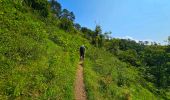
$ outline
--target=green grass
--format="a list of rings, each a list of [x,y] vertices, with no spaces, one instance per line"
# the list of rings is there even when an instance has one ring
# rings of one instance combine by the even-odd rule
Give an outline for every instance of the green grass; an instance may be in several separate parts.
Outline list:
[[[0,9],[1,9],[0,16],[1,23],[0,34],[0,94],[0,99],[6,100],[7,99],[20,99],[24,100],[31,99],[62,99],[67,100],[74,99],[74,84],[76,68],[79,61],[79,46],[83,44],[89,45],[88,41],[84,39],[79,35],[74,33],[67,33],[57,28],[57,24],[60,20],[55,20],[51,17],[45,18],[40,18],[38,14],[34,13],[29,8],[25,7],[20,4],[19,0],[14,2],[12,1],[0,0],[1,4]],[[52,21],[54,23],[48,23]]]
[[[153,100],[162,99],[156,95],[156,93],[152,93],[154,90],[154,85],[147,83],[144,79],[140,77],[137,69],[122,62],[121,62],[115,57],[106,51],[100,48],[97,49],[90,45],[88,40],[81,37],[80,32],[74,30],[70,32],[66,32],[58,28],[58,24],[61,20],[54,19],[51,15],[47,18],[42,18],[37,12],[22,4],[21,0],[0,0],[0,68],[0,99],[4,100],[8,100],[20,99],[25,100],[36,99],[47,100],[45,99],[56,100],[74,100],[74,83],[76,72],[77,65],[79,61],[79,47],[83,44],[87,47],[86,51],[86,57],[84,65],[85,70],[84,71],[87,94],[89,100],[125,100],[129,98],[135,100]]]
[[[112,55],[101,49],[96,49],[92,48],[87,54],[85,64],[85,73],[84,71],[85,77],[85,83],[88,96],[88,99],[91,100],[126,100],[130,99],[135,100],[160,100],[161,98],[151,92],[147,87],[149,87],[149,85],[144,79],[140,77],[137,69],[122,62],[117,59]],[[151,86],[153,85],[151,84],[150,84]]]

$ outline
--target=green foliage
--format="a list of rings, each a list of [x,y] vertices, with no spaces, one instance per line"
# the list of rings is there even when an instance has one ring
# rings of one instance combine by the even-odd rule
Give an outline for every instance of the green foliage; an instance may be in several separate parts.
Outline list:
[[[63,99],[67,100],[74,99],[74,83],[76,68],[79,59],[78,54],[78,50],[79,46],[83,44],[88,45],[88,41],[82,38],[78,35],[73,35],[66,33],[58,28],[57,27],[59,21],[53,19],[53,17],[43,18],[36,14],[28,8],[28,12],[24,12],[14,7],[17,5],[21,8],[27,8],[23,7],[23,3],[3,0],[1,3],[0,9],[2,9],[2,12],[0,12],[0,17],[1,21],[0,22],[1,26],[0,31],[0,91],[0,99],[4,100],[8,99],[12,100],[17,99],[27,100],[28,99]],[[42,1],[35,1],[40,6]],[[77,41],[71,41],[75,39]],[[35,8],[36,10],[39,8]]]
[[[118,57],[121,61],[125,62],[130,65],[131,65],[139,68],[136,69],[139,69],[141,73],[141,76],[147,80],[149,82],[151,82],[156,86],[157,90],[152,90],[151,88],[147,88],[157,95],[161,95],[163,98],[167,99],[167,95],[163,95],[165,94],[165,89],[166,91],[169,86],[169,76],[168,72],[169,66],[167,63],[169,62],[169,56],[168,50],[169,52],[169,46],[162,46],[155,43],[152,45],[148,45],[148,43],[147,41],[143,42],[144,41],[139,41],[139,43],[136,43],[136,42],[132,40],[118,39],[110,39],[112,40],[105,42],[107,43],[105,46],[107,50]],[[155,92],[152,91],[157,91]]]
[[[50,0],[51,10],[52,8],[52,13],[56,14],[55,15],[55,16],[60,17],[61,12],[62,8],[60,4],[61,3],[59,3],[55,0]]]
[[[146,73],[149,73],[155,77],[151,80],[157,85],[155,86],[162,87],[167,87],[168,85],[167,81],[168,77],[167,79],[167,74],[165,73],[169,73],[167,71],[168,67],[166,63],[169,61],[168,58],[168,57],[167,53],[166,53],[164,48],[157,46],[154,46],[150,47],[146,47],[144,51],[142,53],[142,59],[145,64],[147,65],[145,66],[149,66],[148,70],[147,70],[148,72]]]
[[[91,100],[99,100],[97,99],[104,100],[125,100],[129,99],[136,100],[148,100],[152,99],[157,100],[157,98],[161,98],[156,96],[157,94],[154,95],[149,89],[155,89],[155,88],[151,83],[150,85],[141,77],[140,76],[137,70],[133,67],[121,62],[112,55],[113,54],[108,53],[104,50],[100,49],[90,48],[86,56],[85,65],[85,70],[84,75],[85,73],[85,83],[88,96],[88,99]]]
[[[43,17],[47,17],[49,13],[48,8],[48,4],[47,0],[24,0],[25,3],[29,6],[36,10],[38,10]]]
[[[94,34],[94,32],[86,27],[82,27],[81,29],[81,33],[82,32],[84,37],[91,41],[92,41],[92,38]]]
[[[93,44],[97,47],[99,47],[99,44],[101,47],[102,43],[102,37],[101,33],[102,35],[102,30],[100,25],[96,25],[96,26],[93,37],[92,38],[92,44]],[[100,36],[101,36],[101,37],[100,38]]]
[[[68,11],[67,9],[63,9],[60,15],[60,19],[61,18],[67,19],[73,22],[75,20],[75,16],[73,12]]]
[[[59,27],[67,32],[71,32],[69,31],[73,30],[74,26],[73,28],[73,24],[72,21],[71,21],[66,18],[62,18],[60,23],[59,26]]]
[[[80,31],[81,29],[81,25],[77,23],[75,23],[74,26],[76,29]]]
[[[131,49],[124,51],[123,51],[118,54],[118,58],[123,61],[127,63],[129,63],[134,66],[139,66],[140,65],[140,61],[139,63],[137,52],[134,50],[129,50]]]
[[[74,99],[74,84],[76,68],[79,58],[79,48],[83,43],[87,48],[85,63],[85,84],[89,100],[124,100],[128,99],[139,100],[144,100],[169,99],[170,92],[169,88],[170,78],[170,65],[169,46],[161,46],[157,45],[153,46],[146,46],[142,41],[140,44],[130,40],[110,39],[107,35],[102,34],[102,30],[100,26],[96,26],[94,31],[73,23],[75,18],[74,13],[65,9],[61,10],[61,5],[53,0],[51,4],[53,14],[56,14],[61,18],[59,19],[52,15],[48,9],[48,1],[44,0],[1,0],[0,3],[0,26],[0,91],[0,99],[6,100],[23,99],[21,100],[38,99],[42,100],[47,99],[58,100],[62,99],[66,100],[70,100]],[[91,43],[100,48],[96,48],[88,43]],[[133,67],[131,65],[140,67],[139,68]],[[115,54],[120,60],[116,59]],[[41,14],[36,14],[37,11]],[[112,53],[111,55],[108,51]]]
[[[168,45],[170,45],[170,36],[168,36]]]

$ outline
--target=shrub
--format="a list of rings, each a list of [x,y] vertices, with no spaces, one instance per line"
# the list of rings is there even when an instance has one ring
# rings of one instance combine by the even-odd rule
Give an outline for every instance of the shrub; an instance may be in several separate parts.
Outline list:
[[[74,29],[73,24],[73,22],[66,18],[62,18],[60,23],[59,26],[59,27],[67,32],[69,32],[73,30]]]
[[[29,6],[36,10],[40,11],[40,14],[45,17],[47,17],[49,13],[48,8],[48,1],[46,0],[24,0],[25,3]]]

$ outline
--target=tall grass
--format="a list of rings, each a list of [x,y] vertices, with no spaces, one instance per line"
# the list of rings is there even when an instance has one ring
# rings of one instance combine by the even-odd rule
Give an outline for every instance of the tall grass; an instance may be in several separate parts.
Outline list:
[[[74,84],[76,68],[79,60],[79,46],[83,44],[88,45],[88,41],[82,38],[79,35],[72,32],[71,33],[67,33],[57,28],[57,24],[59,20],[54,19],[51,17],[46,18],[42,18],[37,14],[32,12],[32,10],[28,8],[23,6],[22,3],[17,0],[15,1],[1,0],[0,24],[1,24],[0,33],[0,99],[6,100],[9,99],[13,100],[14,99],[20,99],[24,100],[31,99],[62,99],[67,100],[74,99]]]
[[[97,49],[93,48],[87,54],[85,64],[85,73],[84,71],[85,77],[85,83],[88,96],[88,99],[91,100],[158,100],[162,99],[155,95],[146,88],[142,83],[146,83],[145,82],[140,76],[137,70],[133,67],[121,62],[112,55],[101,49]],[[146,85],[148,85],[147,82]]]
[[[79,48],[83,43],[86,47],[86,56],[84,66],[85,83],[88,97],[89,100],[127,100],[131,99],[136,100],[155,100],[159,98],[149,91],[149,87],[155,87],[150,84],[143,84],[146,82],[138,75],[138,71],[133,67],[121,62],[112,55],[102,49],[93,48],[86,39],[82,38],[78,31],[72,30],[74,31],[66,32],[58,28],[58,24],[61,21],[50,16],[46,18],[43,18],[39,16],[36,11],[32,11],[28,6],[23,5],[22,0],[0,0],[0,99],[5,100],[23,99],[21,100],[37,99],[48,100],[46,99],[55,100],[74,100],[74,84],[76,69],[79,59]]]

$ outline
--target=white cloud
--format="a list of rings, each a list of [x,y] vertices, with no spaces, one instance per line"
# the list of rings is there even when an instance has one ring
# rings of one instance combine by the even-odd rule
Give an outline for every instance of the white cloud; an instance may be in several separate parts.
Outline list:
[[[142,41],[148,41],[149,43],[154,42],[152,39],[148,39],[140,40],[134,38],[130,36],[127,36],[123,37],[117,37],[115,38],[124,39],[128,39],[133,40],[137,42]]]
[[[137,42],[139,41],[139,40],[132,38],[134,37],[129,36],[126,36],[122,37],[117,37],[115,38],[124,39],[128,39],[133,40]]]
[[[162,42],[160,41],[155,41],[151,39],[147,39],[139,40],[134,38],[130,36],[126,36],[122,37],[116,37],[114,38],[123,39],[128,39],[136,41],[138,44],[140,40],[141,41],[144,41],[142,42],[146,41],[150,42],[148,43],[149,45],[153,42],[160,43],[162,45],[167,45],[167,42],[163,41]]]
[[[126,39],[135,40],[133,37],[129,36],[126,36],[121,38]]]

